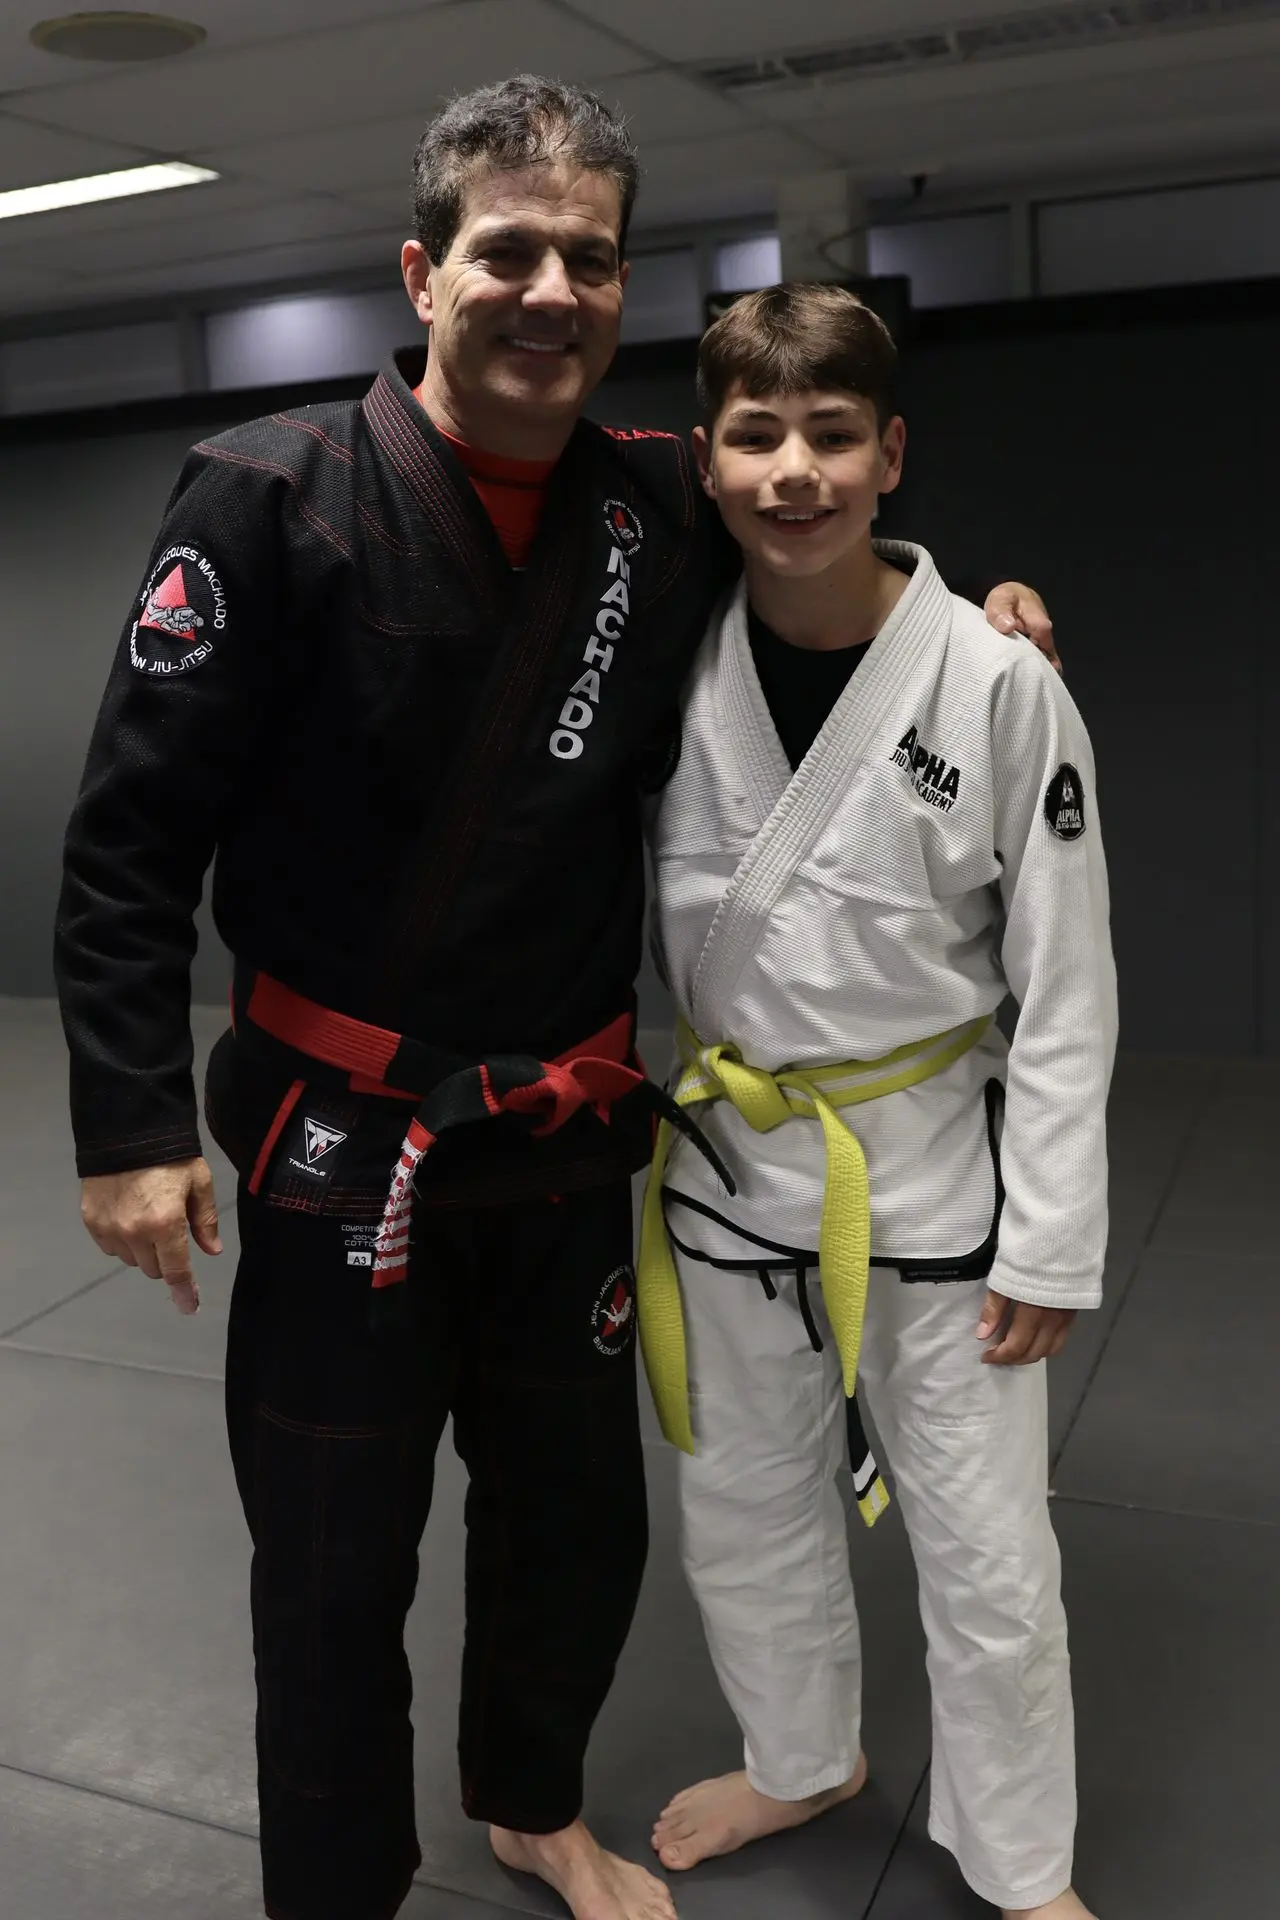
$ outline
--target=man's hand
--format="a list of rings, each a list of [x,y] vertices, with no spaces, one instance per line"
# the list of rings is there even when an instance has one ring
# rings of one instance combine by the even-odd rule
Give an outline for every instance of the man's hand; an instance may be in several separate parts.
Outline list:
[[[188,1228],[203,1252],[214,1255],[222,1252],[211,1170],[203,1157],[125,1173],[86,1178],[82,1184],[81,1216],[89,1233],[103,1253],[168,1284],[175,1306],[186,1315],[199,1311],[199,1293],[194,1279]]]
[[[1023,632],[1044,655],[1057,672],[1062,673],[1062,664],[1054,646],[1053,625],[1043,601],[1035,591],[1023,583],[1007,582],[994,588],[985,600],[984,611],[989,623],[1002,633]]]
[[[1003,1366],[1030,1365],[1058,1354],[1065,1345],[1076,1315],[1075,1310],[1051,1308],[1013,1301],[997,1292],[988,1290],[977,1330],[979,1340],[999,1339],[982,1356],[983,1363]]]

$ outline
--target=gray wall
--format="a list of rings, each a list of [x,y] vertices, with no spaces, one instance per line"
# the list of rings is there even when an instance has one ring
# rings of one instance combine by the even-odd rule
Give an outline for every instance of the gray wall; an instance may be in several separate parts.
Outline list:
[[[1218,1054],[1280,1053],[1280,816],[1270,763],[1280,723],[1277,647],[1276,489],[1278,321],[1234,319],[926,346],[910,355],[903,386],[909,429],[906,483],[886,521],[930,545],[945,575],[975,569],[1032,580],[1052,607],[1070,687],[1092,731],[1111,876],[1124,1045],[1135,1049]]]
[[[1041,587],[1054,611],[1071,686],[1094,735],[1112,882],[1124,1045],[1141,1050],[1221,1054],[1280,1053],[1280,794],[1271,774],[1272,741],[1280,736],[1274,477],[1276,321],[1236,319],[916,345],[908,356],[902,396],[909,423],[908,480],[885,525],[922,540],[951,574],[1021,575]],[[60,839],[113,645],[183,450],[209,426],[0,448],[0,852],[5,932],[0,947],[0,993],[45,994]],[[693,415],[686,376],[656,370],[614,382],[597,407],[602,417],[676,429]],[[221,999],[226,961],[209,935],[197,963],[196,998]],[[649,1024],[663,1018],[665,998],[646,966],[641,1011]]]

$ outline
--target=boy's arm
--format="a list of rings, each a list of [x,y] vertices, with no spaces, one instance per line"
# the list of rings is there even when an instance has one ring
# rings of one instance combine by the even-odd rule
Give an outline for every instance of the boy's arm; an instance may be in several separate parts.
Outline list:
[[[1006,1197],[989,1289],[1006,1300],[1066,1311],[1099,1305],[1107,1229],[1106,1103],[1116,1044],[1116,985],[1109,930],[1109,892],[1098,818],[1093,755],[1082,718],[1059,678],[1029,651],[1015,660],[994,691],[991,719],[995,776],[994,813],[1005,916],[1001,961],[1021,1012],[1010,1053],[1001,1161]]]

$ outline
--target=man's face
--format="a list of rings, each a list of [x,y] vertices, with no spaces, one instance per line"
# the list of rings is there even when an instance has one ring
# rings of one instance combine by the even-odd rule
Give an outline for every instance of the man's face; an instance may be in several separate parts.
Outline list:
[[[906,429],[897,417],[881,433],[871,400],[843,392],[753,397],[731,392],[709,438],[701,428],[695,436],[706,491],[718,502],[727,528],[747,554],[772,573],[799,578],[824,572],[868,536],[879,496],[898,487]]]
[[[439,264],[428,264],[416,242],[405,248],[405,278],[420,318],[432,327],[433,380],[442,380],[451,398],[467,412],[516,411],[541,427],[572,422],[609,366],[617,347],[627,269],[619,260],[620,195],[612,179],[572,163],[546,163],[518,171],[478,174],[467,188],[461,224],[447,255]]]

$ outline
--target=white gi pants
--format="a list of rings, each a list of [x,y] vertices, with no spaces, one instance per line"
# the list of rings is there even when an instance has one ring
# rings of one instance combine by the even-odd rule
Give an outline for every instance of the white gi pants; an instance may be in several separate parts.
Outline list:
[[[930,1835],[954,1854],[970,1887],[999,1908],[1030,1908],[1057,1898],[1071,1883],[1076,1808],[1073,1719],[1059,1552],[1047,1505],[1046,1368],[984,1367],[975,1333],[986,1283],[902,1283],[892,1269],[872,1268],[858,1384],[878,1428],[915,1559],[932,1697],[933,1747]],[[677,1254],[687,1324],[695,1457],[680,1456],[684,1567],[700,1608],[720,1685],[744,1732],[747,1777],[774,1799],[801,1799],[849,1779],[860,1749],[861,1655],[843,1503],[834,1476],[845,1454],[845,1405],[837,1353],[814,1272],[808,1292],[825,1351],[813,1352],[800,1315],[795,1278],[775,1273],[778,1299],[769,1301],[755,1275],[722,1271]]]

